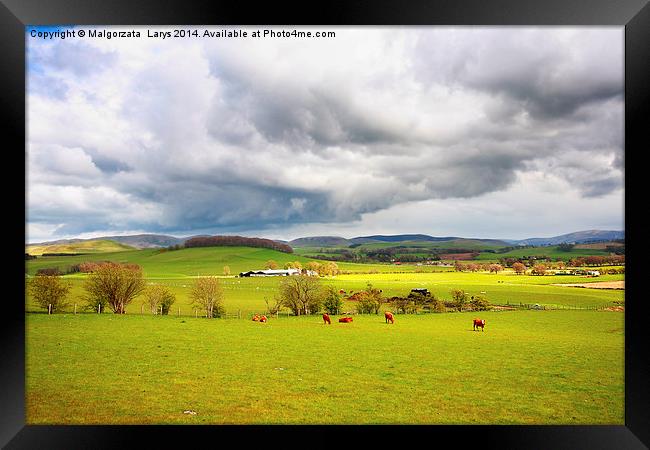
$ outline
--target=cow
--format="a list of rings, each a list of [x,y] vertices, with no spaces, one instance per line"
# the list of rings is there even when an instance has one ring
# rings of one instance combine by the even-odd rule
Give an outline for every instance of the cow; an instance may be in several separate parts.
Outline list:
[[[263,315],[262,315],[259,320],[261,322],[267,322],[267,316]]]
[[[389,321],[392,325],[394,322],[394,317],[392,313],[393,312],[386,311],[385,313],[385,317],[386,323],[389,323]]]
[[[353,321],[353,318],[351,317],[343,317],[339,319],[340,324],[341,323],[349,323]]]
[[[323,319],[325,324],[331,324],[331,320],[328,314],[324,313],[322,316]]]
[[[473,330],[477,331],[479,327],[484,331],[484,327],[486,322],[485,319],[474,319],[473,322]]]
[[[255,314],[252,318],[253,321],[259,321],[260,319],[259,315],[257,314]]]

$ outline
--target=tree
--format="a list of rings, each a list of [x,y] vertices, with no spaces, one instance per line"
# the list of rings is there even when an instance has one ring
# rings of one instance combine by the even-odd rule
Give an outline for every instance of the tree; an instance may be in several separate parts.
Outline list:
[[[576,244],[566,243],[562,243],[557,246],[557,248],[558,250],[564,252],[571,252],[575,245]]]
[[[452,296],[452,300],[456,308],[457,308],[460,313],[467,302],[467,297],[468,297],[467,293],[463,290],[454,288],[450,291]]]
[[[279,267],[277,262],[273,260],[268,260],[265,265],[265,268],[273,270],[278,269],[278,267]]]
[[[387,301],[382,296],[382,291],[373,287],[372,283],[367,283],[367,288],[357,294],[358,302],[356,310],[361,313],[373,313],[377,314],[381,308],[382,304]]]
[[[223,273],[225,276],[229,276],[231,274],[231,270],[229,266],[227,265],[223,267]]]
[[[51,313],[58,312],[68,305],[66,298],[71,288],[71,284],[69,280],[63,280],[59,275],[36,275],[30,279],[28,284],[31,295],[34,301],[42,308],[49,310],[51,304]]]
[[[542,264],[535,264],[532,270],[532,274],[537,275],[545,275],[547,269],[546,265]]]
[[[499,264],[490,264],[488,267],[490,273],[498,273],[498,272],[503,270],[503,266],[502,266]]]
[[[329,314],[337,314],[343,309],[344,303],[343,299],[341,295],[337,289],[332,286],[328,286],[324,291],[322,305],[325,311]]]
[[[221,317],[225,311],[223,305],[224,292],[222,287],[218,278],[214,276],[209,276],[205,277],[198,277],[195,281],[190,292],[191,302],[205,312],[208,318]]]
[[[86,298],[90,307],[96,309],[98,304],[107,305],[117,314],[124,314],[126,306],[131,303],[133,299],[142,293],[145,288],[145,282],[143,278],[142,269],[137,264],[122,264],[109,262],[101,264],[89,275],[83,287],[87,293]]]
[[[175,295],[167,287],[160,285],[154,285],[145,289],[144,293],[145,297],[144,303],[150,307],[152,313],[156,314],[162,309],[161,313],[164,315],[168,314],[171,306],[175,301]]]
[[[491,309],[492,307],[489,302],[485,297],[478,295],[480,296],[473,296],[470,301],[470,305],[473,310],[477,311],[481,311]]]
[[[296,315],[314,314],[319,312],[323,293],[320,282],[317,278],[304,275],[294,275],[296,276],[283,277],[279,284],[278,291],[278,300],[283,306],[288,308]]]
[[[322,265],[318,262],[314,261],[310,261],[306,266],[307,270],[313,271],[314,272],[319,273],[320,267]]]
[[[525,272],[526,268],[526,267],[523,263],[519,262],[516,262],[512,264],[512,268],[515,272],[516,273],[520,275],[521,274]]]
[[[332,276],[338,274],[338,266],[335,262],[329,261],[327,261],[322,264],[319,265],[318,271],[319,275],[324,276]]]

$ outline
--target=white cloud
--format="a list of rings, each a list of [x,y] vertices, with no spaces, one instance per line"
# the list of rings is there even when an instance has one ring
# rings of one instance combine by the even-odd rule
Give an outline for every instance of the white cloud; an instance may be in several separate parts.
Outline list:
[[[551,190],[579,209],[549,208],[547,226],[578,210],[598,223],[616,223],[622,215],[622,202],[614,203],[622,187],[623,85],[622,28],[381,28],[357,29],[342,26],[334,39],[242,39],[112,39],[45,41],[28,40],[29,217],[36,229],[58,234],[133,229],[191,234],[193,229],[270,233],[277,229],[318,230],[321,222],[352,230],[388,228],[424,232],[417,227],[433,226],[411,211],[447,211],[448,215],[469,218],[447,223],[475,235],[491,229],[481,205],[490,204],[486,211],[510,210],[524,234],[533,220],[528,202],[515,202],[506,194],[516,187],[529,199]],[[605,219],[595,202],[605,199],[612,204]],[[534,184],[538,175],[546,178],[543,184]]]

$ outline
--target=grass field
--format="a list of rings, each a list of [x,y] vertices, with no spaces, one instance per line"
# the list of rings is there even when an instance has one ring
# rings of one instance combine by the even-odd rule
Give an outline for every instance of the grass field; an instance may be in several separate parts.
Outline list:
[[[624,280],[624,275],[607,275],[596,278],[458,272],[450,268],[341,263],[344,274],[319,280],[349,293],[365,289],[368,282],[382,290],[383,297],[406,296],[415,287],[423,287],[448,300],[452,288],[462,288],[471,295],[481,294],[494,304],[535,304],[572,309],[536,311],[525,310],[480,312],[487,321],[485,332],[472,332],[473,313],[398,315],[394,325],[386,325],[381,315],[356,315],[352,324],[323,325],[320,316],[297,317],[281,315],[264,324],[249,321],[250,314],[267,312],[265,300],[272,302],[281,278],[222,276],[224,264],[234,272],[262,268],[266,260],[308,262],[308,258],[265,249],[226,247],[171,251],[143,250],[63,257],[46,257],[26,261],[28,275],[41,268],[67,265],[90,260],[132,261],[142,266],[148,284],[166,284],[177,296],[169,316],[153,316],[137,297],[127,308],[127,314],[70,314],[75,303],[82,312],[85,274],[66,275],[73,285],[68,312],[47,316],[26,296],[26,403],[28,424],[226,424],[388,423],[485,424],[624,424],[624,313],[593,310],[625,301],[624,291],[552,286],[556,283],[581,283]],[[243,319],[203,319],[190,303],[189,291],[197,275],[219,275],[224,289],[226,311]],[[354,303],[347,301],[345,309],[354,310]]]
[[[405,296],[414,288],[424,287],[444,299],[450,299],[450,289],[455,288],[463,289],[471,295],[483,295],[491,302],[497,304],[535,304],[576,308],[589,308],[613,306],[615,301],[624,301],[624,290],[585,289],[550,285],[554,283],[580,283],[592,281],[616,281],[624,279],[624,275],[607,275],[596,278],[585,278],[577,276],[556,276],[536,277],[523,275],[456,272],[411,273],[384,273],[370,274],[362,273],[342,275],[320,279],[323,285],[330,285],[349,293],[365,289],[368,282],[382,290],[383,297]],[[266,299],[272,304],[281,278],[271,277],[252,277],[248,278],[222,277],[221,282],[224,289],[224,305],[227,312],[247,315],[266,312]],[[172,313],[184,315],[196,315],[189,296],[190,290],[196,276],[147,277],[148,283],[166,285],[176,296],[176,302],[172,308]],[[79,311],[84,303],[83,283],[86,276],[78,274],[65,277],[72,281],[73,287],[68,299],[70,303],[69,311],[73,311],[75,302]],[[127,313],[141,313],[143,298],[136,298],[127,308]],[[25,302],[27,311],[41,311],[28,297]],[[348,302],[345,307],[350,310],[354,308],[354,303]]]
[[[266,325],[246,320],[177,318],[170,316],[64,315],[28,314],[26,340],[26,407],[28,424],[238,424],[389,423],[482,424],[624,424],[623,313],[578,311],[518,311],[482,313],[487,322],[484,332],[472,332],[472,313],[458,313],[397,316],[395,325],[386,325],[382,316],[357,316],[352,324],[323,325],[319,316],[273,318]],[[189,409],[197,415],[184,414]]]
[[[117,252],[130,250],[134,250],[134,247],[109,240],[95,240],[91,241],[87,241],[64,244],[46,245],[28,245],[25,251],[31,255],[41,255],[44,253],[98,253]]]

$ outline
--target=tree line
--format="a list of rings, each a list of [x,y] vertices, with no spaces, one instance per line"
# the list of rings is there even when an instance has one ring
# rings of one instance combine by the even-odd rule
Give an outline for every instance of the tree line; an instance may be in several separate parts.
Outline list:
[[[240,236],[207,236],[205,237],[197,237],[191,238],[184,242],[184,248],[223,246],[242,246],[262,248],[266,248],[279,251],[286,253],[293,253],[293,248],[287,244],[263,238],[252,238]]]
[[[318,275],[301,274],[282,278],[279,284],[277,293],[272,304],[265,298],[269,314],[274,314],[286,307],[296,316],[323,313],[338,314],[343,312],[344,300],[354,301],[356,311],[363,314],[372,313],[378,314],[383,305],[391,305],[396,312],[411,313],[423,309],[444,312],[449,307],[457,308],[460,312],[468,307],[475,310],[490,309],[489,301],[482,297],[469,297],[463,290],[451,290],[452,300],[445,301],[429,293],[423,295],[412,293],[405,297],[384,297],[381,290],[368,283],[365,289],[343,298],[344,291],[320,283]],[[125,314],[127,306],[139,295],[144,297],[143,306],[147,306],[152,313],[168,314],[176,299],[175,294],[167,287],[160,285],[147,285],[141,267],[136,264],[107,262],[97,265],[84,282],[83,309],[100,313],[111,310],[116,314]],[[28,281],[28,288],[35,303],[52,313],[60,312],[69,307],[68,296],[71,289],[71,282],[60,275],[39,274]],[[191,286],[189,296],[192,304],[209,318],[221,317],[225,314],[223,286],[216,276],[197,277]]]

